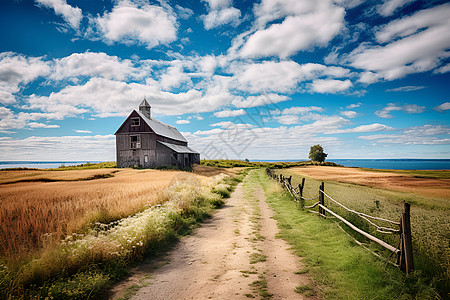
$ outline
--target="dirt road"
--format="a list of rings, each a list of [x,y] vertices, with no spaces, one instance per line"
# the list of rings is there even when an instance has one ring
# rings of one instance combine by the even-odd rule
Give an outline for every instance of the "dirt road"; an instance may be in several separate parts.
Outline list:
[[[289,246],[284,240],[274,238],[278,231],[276,221],[271,218],[273,213],[266,202],[264,193],[259,183],[244,181],[237,188],[221,209],[190,236],[183,238],[165,259],[136,269],[131,277],[113,290],[115,299],[122,297],[127,290],[136,292],[132,299],[237,299],[260,298],[285,299],[305,299],[306,297],[295,292],[295,287],[311,283],[309,276],[305,274],[300,275],[293,273],[303,268],[300,258],[288,250]]]

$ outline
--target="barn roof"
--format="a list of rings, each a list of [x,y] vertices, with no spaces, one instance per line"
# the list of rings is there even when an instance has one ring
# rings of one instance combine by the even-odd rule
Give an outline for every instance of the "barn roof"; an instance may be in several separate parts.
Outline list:
[[[173,126],[164,123],[157,120],[153,118],[148,119],[145,115],[138,111],[136,111],[138,115],[142,118],[153,131],[158,135],[170,138],[178,141],[187,142],[187,141],[181,133]]]
[[[159,143],[165,146],[178,153],[190,153],[199,154],[196,151],[186,146],[177,145],[165,142],[160,141],[156,141]]]

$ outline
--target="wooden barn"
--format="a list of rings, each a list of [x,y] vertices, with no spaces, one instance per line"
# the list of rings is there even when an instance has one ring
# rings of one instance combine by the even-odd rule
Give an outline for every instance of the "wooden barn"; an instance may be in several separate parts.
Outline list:
[[[117,166],[119,168],[131,167],[150,168],[170,166],[175,166],[182,168],[195,163],[200,164],[200,154],[194,150],[188,147],[188,142],[180,132],[174,127],[161,122],[151,117],[151,107],[145,98],[139,106],[139,111],[133,110],[125,121],[116,132],[116,144]]]

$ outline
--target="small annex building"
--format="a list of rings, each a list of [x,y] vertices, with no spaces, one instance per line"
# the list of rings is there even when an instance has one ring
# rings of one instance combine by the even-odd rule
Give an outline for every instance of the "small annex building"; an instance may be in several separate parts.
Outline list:
[[[118,168],[132,167],[149,168],[172,166],[183,168],[192,164],[200,164],[200,154],[188,146],[188,142],[180,132],[174,127],[159,121],[151,117],[151,107],[145,98],[139,106],[139,111],[133,110],[128,117],[115,133],[116,139],[116,155]]]

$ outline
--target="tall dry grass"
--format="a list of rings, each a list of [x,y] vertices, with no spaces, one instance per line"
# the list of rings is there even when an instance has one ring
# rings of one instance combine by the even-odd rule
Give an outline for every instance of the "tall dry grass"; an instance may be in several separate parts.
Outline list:
[[[46,183],[42,182],[20,183],[0,185],[0,256],[11,262],[21,259],[44,247],[53,247],[60,239],[69,234],[82,231],[84,227],[93,222],[111,222],[139,212],[146,208],[167,201],[167,193],[163,192],[176,175],[182,172],[176,171],[139,170],[120,170],[114,177],[87,181],[59,182]],[[47,170],[47,175],[40,170],[38,175],[23,174],[13,175],[11,170],[7,174],[15,180],[32,176],[53,177],[73,180],[92,176],[92,172],[97,174],[100,170],[84,170],[80,171],[65,171],[59,175]]]

